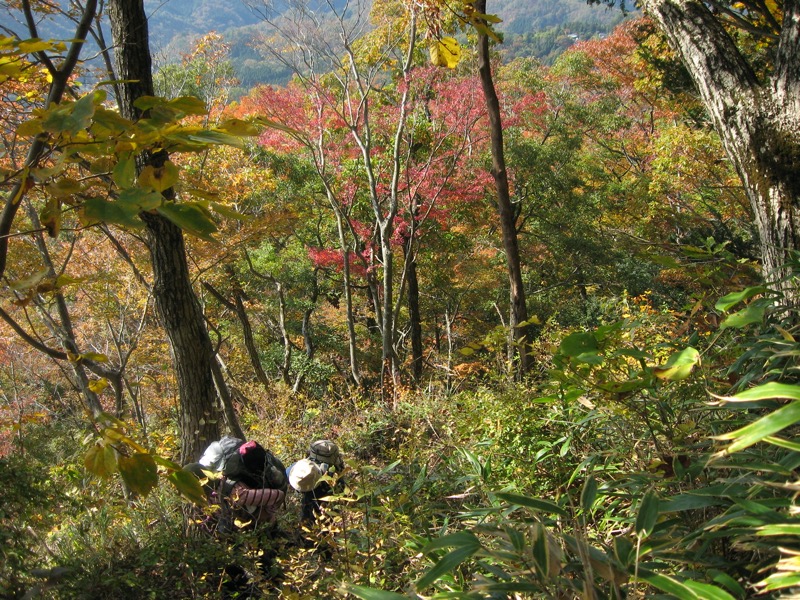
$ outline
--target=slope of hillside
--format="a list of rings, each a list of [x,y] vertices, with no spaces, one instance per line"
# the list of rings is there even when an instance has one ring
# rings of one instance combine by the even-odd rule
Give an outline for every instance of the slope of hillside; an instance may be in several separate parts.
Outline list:
[[[244,89],[260,83],[278,83],[284,81],[288,74],[278,66],[265,61],[251,45],[251,41],[259,32],[266,0],[241,0],[224,3],[212,0],[145,0],[145,5],[150,12],[151,46],[161,61],[179,60],[181,53],[187,52],[197,37],[211,30],[221,33],[232,47],[231,60]],[[621,12],[587,4],[585,0],[490,0],[488,9],[503,20],[497,28],[505,34],[505,41],[500,51],[506,61],[521,56],[535,57],[545,63],[551,63],[558,55],[575,42],[607,33],[624,18]]]

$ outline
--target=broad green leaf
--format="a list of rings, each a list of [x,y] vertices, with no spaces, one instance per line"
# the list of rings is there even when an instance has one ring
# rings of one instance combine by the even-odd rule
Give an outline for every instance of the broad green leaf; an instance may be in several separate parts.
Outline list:
[[[792,572],[787,573],[775,573],[763,581],[763,591],[771,591],[784,589],[793,587],[800,586],[800,573]]]
[[[167,477],[181,495],[188,500],[198,505],[206,505],[208,502],[198,478],[192,472],[181,469],[171,472]]]
[[[118,202],[110,202],[100,198],[88,198],[84,203],[80,211],[81,218],[84,223],[90,224],[98,222],[109,223],[135,229],[143,228],[143,224],[138,217],[139,210],[136,207],[128,206]]]
[[[680,600],[697,600],[701,597],[690,588],[683,583],[666,575],[656,574],[647,574],[641,576],[642,579],[655,587],[676,597]]]
[[[22,137],[30,137],[38,135],[44,131],[43,119],[39,118],[32,118],[21,123],[16,129],[17,136]]]
[[[748,402],[775,399],[785,399],[800,400],[800,386],[796,385],[770,382],[765,384],[755,387],[749,389],[730,397],[726,396],[720,398],[725,402]]]
[[[176,225],[185,231],[207,241],[215,241],[212,235],[218,229],[207,213],[198,203],[177,203],[167,202],[158,207],[157,211]]]
[[[656,377],[673,381],[677,381],[685,379],[690,375],[694,366],[700,362],[700,354],[694,347],[688,347],[670,356],[666,363],[662,366],[652,368]]]
[[[472,544],[458,547],[457,547],[442,558],[426,573],[416,582],[416,588],[420,590],[424,590],[441,577],[456,568],[472,556],[481,548],[480,544]]]
[[[135,159],[132,155],[127,158],[120,159],[115,166],[112,173],[112,178],[115,184],[121,188],[128,188],[133,185],[136,177],[136,166]]]
[[[800,454],[800,443],[787,440],[786,439],[774,436],[769,436],[762,440],[773,445],[787,449],[799,454]]]
[[[204,101],[194,96],[183,96],[174,99],[167,102],[167,106],[188,115],[194,115],[201,116],[205,115],[208,111],[207,107]]]
[[[62,198],[81,193],[85,187],[78,181],[69,177],[60,177],[60,178],[46,186],[48,193],[56,197]]]
[[[371,588],[360,586],[350,583],[345,583],[342,587],[343,591],[351,594],[363,600],[408,600],[408,596],[388,591],[378,590]]]
[[[581,495],[581,505],[584,511],[588,512],[591,511],[597,496],[597,492],[598,488],[596,479],[591,475],[589,475],[584,484]]]
[[[431,541],[424,548],[422,552],[426,554],[438,548],[467,546],[472,545],[480,547],[480,542],[474,534],[468,531],[461,531],[446,535]]]
[[[689,493],[684,493],[668,498],[660,503],[660,512],[676,512],[690,510],[697,510],[713,506],[721,505],[725,503],[721,500],[713,496],[706,496]]]
[[[161,193],[150,189],[137,187],[133,187],[123,190],[118,196],[117,201],[127,212],[136,213],[155,209],[163,203],[164,199]]]
[[[714,308],[719,311],[726,312],[731,308],[737,304],[758,295],[765,293],[768,289],[764,286],[755,286],[746,288],[738,292],[731,293],[724,296],[717,301]]]
[[[685,586],[697,594],[697,598],[704,600],[736,600],[733,596],[724,590],[707,583],[690,580],[684,582]]]
[[[241,137],[229,134],[222,131],[214,130],[200,130],[188,136],[189,140],[206,144],[227,145],[235,147],[242,148],[245,146],[245,142]]]
[[[741,328],[754,323],[762,323],[766,307],[764,306],[752,304],[744,309],[728,316],[720,325],[720,329],[733,328]]]
[[[649,490],[644,496],[640,504],[635,524],[635,530],[637,535],[643,537],[647,537],[654,529],[659,513],[659,500],[658,496],[654,490]]]
[[[300,133],[296,130],[277,121],[272,120],[262,116],[258,116],[253,119],[253,123],[259,124],[270,128],[282,131],[294,136],[298,135]]]
[[[118,460],[118,465],[121,476],[130,490],[141,496],[145,496],[158,484],[158,477],[156,464],[151,455],[147,453],[136,453],[129,457],[124,456],[120,456]]]
[[[548,575],[550,571],[550,550],[547,536],[547,532],[541,523],[536,523],[533,527],[532,537],[533,537],[531,550],[537,570],[544,576]]]
[[[64,103],[55,106],[50,109],[43,120],[43,126],[45,130],[57,133],[67,132],[75,134],[89,127],[95,110],[95,96],[98,92],[86,95],[74,102]]]
[[[139,96],[133,103],[135,107],[142,111],[146,111],[151,109],[157,106],[161,106],[165,103],[164,99],[160,97],[150,96]]]
[[[712,569],[707,572],[708,577],[712,577],[713,581],[725,587],[733,593],[737,598],[745,598],[745,590],[736,580],[727,573],[714,569]]]
[[[721,440],[734,440],[729,446],[714,456],[731,454],[747,448],[784,429],[800,422],[800,401],[793,401],[781,408],[772,412],[752,423],[744,427],[729,433],[714,437]]]
[[[180,465],[174,462],[164,458],[156,454],[152,455],[154,461],[158,464],[172,471],[177,471],[183,469]]]
[[[597,352],[598,348],[598,344],[596,339],[593,334],[585,332],[576,332],[569,335],[562,340],[559,350],[563,354],[570,357],[577,357],[583,354]]]
[[[11,289],[18,291],[24,291],[38,286],[47,276],[48,272],[44,270],[32,274],[25,278],[11,281],[10,284]]]
[[[255,124],[255,123],[241,119],[233,118],[224,121],[217,125],[216,129],[223,132],[236,136],[258,136],[262,129]]]
[[[444,66],[452,69],[458,65],[461,55],[461,49],[459,43],[453,37],[444,37],[433,41],[430,50],[431,63],[436,66]]]
[[[247,221],[252,219],[254,217],[235,211],[235,210],[220,203],[212,201],[210,204],[211,208],[220,216],[241,221]]]
[[[496,494],[498,498],[507,502],[541,512],[554,513],[563,516],[568,516],[567,511],[555,503],[547,500],[537,499],[512,493],[505,492],[501,492]]]
[[[98,106],[95,110],[92,127],[92,131],[99,129],[105,129],[107,133],[117,134],[129,131],[133,128],[133,123],[129,120],[121,116],[117,111],[107,109],[102,106]]]
[[[800,523],[777,523],[775,524],[769,524],[757,528],[756,534],[760,536],[800,536]]]
[[[634,545],[631,540],[626,537],[618,536],[614,538],[613,545],[614,556],[625,567],[632,565],[636,560],[636,550]]]
[[[109,478],[117,469],[117,458],[113,447],[105,444],[96,443],[87,453],[84,460],[85,468],[91,473],[102,478]]]
[[[152,188],[159,192],[163,192],[172,187],[179,181],[179,171],[177,166],[167,159],[162,166],[156,167],[149,165],[144,168],[139,175],[138,181],[139,187]]]
[[[112,443],[121,443],[138,452],[143,453],[147,453],[146,449],[124,433],[122,429],[113,427],[108,427],[103,430],[103,434],[108,441]]]

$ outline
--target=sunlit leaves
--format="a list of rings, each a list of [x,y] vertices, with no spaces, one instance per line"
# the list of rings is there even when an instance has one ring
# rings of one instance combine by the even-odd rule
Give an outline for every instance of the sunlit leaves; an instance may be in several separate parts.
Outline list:
[[[455,68],[459,63],[461,56],[461,49],[458,41],[451,37],[444,37],[433,41],[430,47],[430,53],[431,63],[437,66],[442,66],[450,68]]]
[[[716,436],[716,439],[732,442],[716,456],[721,456],[741,451],[759,442],[767,439],[779,432],[800,422],[800,386],[772,383],[768,383],[733,396],[730,400],[735,401],[748,401],[772,399],[790,399],[789,403],[769,413],[749,424],[732,432]]]
[[[700,361],[700,355],[699,351],[692,347],[688,347],[670,356],[665,364],[658,367],[654,367],[653,371],[657,378],[678,381],[685,379],[691,374],[692,370]]]
[[[148,165],[140,172],[138,180],[139,186],[146,188],[151,188],[159,192],[163,192],[168,189],[173,187],[179,180],[179,172],[177,166],[170,161],[166,161],[162,165],[158,166]]]
[[[97,443],[90,448],[85,457],[84,462],[86,470],[98,477],[103,478],[107,478],[117,471],[117,463],[114,449],[110,445]]]

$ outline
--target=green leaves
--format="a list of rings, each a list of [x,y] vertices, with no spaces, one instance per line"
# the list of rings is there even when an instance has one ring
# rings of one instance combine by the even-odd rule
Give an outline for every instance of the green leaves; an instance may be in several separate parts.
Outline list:
[[[659,498],[657,494],[654,490],[649,490],[644,496],[640,504],[639,509],[635,523],[635,531],[638,536],[644,538],[650,535],[655,527],[659,513]]]
[[[138,495],[145,496],[158,484],[158,477],[156,464],[151,455],[146,453],[136,453],[131,456],[120,456],[118,460],[118,466],[120,474],[130,490]]]
[[[660,367],[654,367],[653,371],[656,377],[673,381],[679,381],[687,378],[690,374],[695,365],[699,364],[700,360],[700,353],[694,348],[688,347],[670,356],[666,363]]]
[[[347,583],[342,586],[342,591],[353,595],[363,600],[408,600],[408,596],[392,592],[375,589],[356,585],[351,583]]]
[[[101,103],[105,98],[105,92],[98,90],[80,98],[75,102],[67,102],[53,106],[42,121],[42,127],[47,131],[58,134],[63,133],[77,134],[83,130],[88,129],[95,111],[95,105]]]
[[[735,395],[730,401],[748,401],[772,399],[788,399],[792,401],[782,407],[767,414],[754,422],[734,431],[714,437],[720,440],[732,440],[731,444],[714,456],[718,457],[740,451],[769,438],[774,434],[800,422],[800,386],[789,385],[772,382]]]
[[[657,588],[672,595],[681,600],[735,600],[734,596],[715,586],[708,584],[690,580],[684,581],[665,575],[651,573],[643,576],[642,579]]]
[[[595,336],[590,332],[576,332],[569,335],[562,340],[559,349],[560,353],[581,362],[585,362],[595,364],[602,362],[602,358],[599,352],[599,345]]]
[[[417,581],[416,586],[421,591],[429,586],[443,575],[451,571],[478,552],[482,547],[477,537],[472,532],[462,531],[445,536],[430,543],[424,550],[426,554],[443,547],[453,547],[453,550],[440,559],[436,564]]]
[[[182,496],[188,500],[198,505],[205,505],[208,501],[197,477],[191,472],[180,469],[170,473],[167,478],[175,487]]]
[[[557,504],[551,501],[529,497],[517,494],[505,492],[496,493],[497,498],[513,504],[531,509],[538,512],[557,514],[564,517],[568,516],[567,511]]]
[[[158,207],[157,211],[172,222],[185,231],[202,239],[209,241],[214,241],[212,234],[216,232],[217,228],[206,209],[200,203],[177,203],[167,202]]]

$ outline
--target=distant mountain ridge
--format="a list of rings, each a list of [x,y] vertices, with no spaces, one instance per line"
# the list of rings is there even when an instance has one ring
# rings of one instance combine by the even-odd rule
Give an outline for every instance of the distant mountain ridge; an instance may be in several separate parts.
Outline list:
[[[244,89],[260,83],[280,83],[289,75],[279,67],[264,60],[249,43],[261,29],[263,21],[256,8],[265,4],[257,0],[230,0],[226,2],[215,0],[144,0],[150,21],[151,48],[159,61],[178,61],[182,53],[188,52],[193,42],[200,36],[212,30],[222,34],[226,42],[232,45],[231,60]],[[489,0],[488,11],[503,19],[496,27],[505,34],[505,42],[499,50],[508,61],[519,56],[532,56],[548,64],[574,42],[610,32],[624,18],[620,11],[590,5],[584,0]]]
[[[264,59],[252,45],[252,41],[265,27],[257,8],[264,9],[265,0],[143,0],[149,21],[151,49],[157,65],[180,61],[183,54],[189,52],[194,42],[201,36],[212,31],[219,32],[231,47],[230,59],[242,85],[237,95],[260,83],[283,83],[289,74],[275,63]],[[503,20],[496,27],[506,37],[499,50],[505,61],[520,56],[531,56],[549,64],[574,42],[609,33],[624,18],[621,12],[587,4],[586,0],[488,0],[488,11]],[[20,13],[4,2],[0,13],[0,24],[24,36],[25,30]],[[70,26],[61,21],[45,21],[40,24],[40,36],[66,39],[72,34]],[[67,7],[70,0],[54,0]],[[289,0],[267,0],[270,4]],[[336,5],[348,0],[332,0]]]
[[[257,1],[234,0],[226,2],[215,0],[145,0],[145,7],[151,19],[150,23],[151,35],[162,47],[183,36],[197,35],[213,30],[223,33],[234,28],[256,25],[262,21],[257,9],[264,4]],[[620,13],[597,6],[590,6],[583,0],[490,0],[488,11],[504,20],[497,27],[507,34],[521,35],[574,22],[596,22],[600,24],[617,23],[620,19]]]

